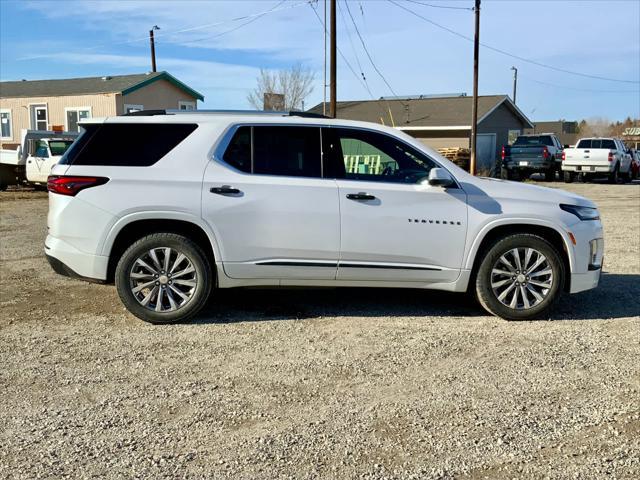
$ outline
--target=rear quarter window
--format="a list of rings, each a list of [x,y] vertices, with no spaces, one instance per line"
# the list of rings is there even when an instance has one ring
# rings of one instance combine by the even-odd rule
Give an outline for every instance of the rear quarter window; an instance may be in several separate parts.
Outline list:
[[[182,142],[197,128],[197,124],[145,124],[141,123],[121,124],[112,124],[86,125],[85,130],[63,157],[59,163],[79,165],[124,166],[152,166]]]

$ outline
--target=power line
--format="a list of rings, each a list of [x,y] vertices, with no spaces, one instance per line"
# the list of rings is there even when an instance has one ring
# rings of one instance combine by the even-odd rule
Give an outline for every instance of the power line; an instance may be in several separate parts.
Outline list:
[[[607,81],[636,84],[640,84],[640,81],[617,79],[595,75],[587,74],[564,69],[557,67],[532,60],[516,55],[480,42],[483,47],[501,54],[530,64],[564,73],[582,77]],[[419,18],[439,28],[468,41],[473,42],[472,38],[458,32],[435,22],[408,8],[393,0],[387,0],[391,3]]]
[[[533,82],[543,85],[558,88],[579,91],[597,93],[633,93],[640,94],[640,90],[610,90],[590,89],[561,85],[546,82],[538,80],[525,76],[519,75],[519,78],[524,78],[526,81]]]
[[[412,3],[434,8],[449,9],[456,10],[460,10],[473,11],[473,7],[461,7],[446,5],[437,5],[419,1],[417,0],[404,0],[411,3]]]
[[[337,47],[338,52],[344,62],[352,73],[363,87],[367,90],[367,86],[363,82],[362,78],[358,75],[343,53],[341,49]],[[315,9],[312,4],[309,4],[316,17],[323,28],[325,33],[328,33],[325,25],[323,21]]]
[[[204,37],[197,39],[179,42],[173,42],[183,45],[214,39],[237,30],[258,20],[264,16],[275,11],[279,7],[287,0],[282,0],[274,5],[271,9],[261,13],[257,16],[254,16],[247,21],[235,27],[230,29],[210,36]]]
[[[390,84],[376,65],[372,57],[367,48],[363,38],[358,28],[350,9],[348,2],[345,2],[347,9],[348,14],[355,28],[356,33],[371,64],[376,72],[381,78],[386,85],[395,97],[399,97],[392,88]]]
[[[167,32],[165,31],[156,36],[162,38],[179,34],[223,25],[249,19],[256,17],[261,17],[267,14],[291,9],[308,4],[307,0],[280,7],[255,13],[241,16],[221,21],[194,26]],[[102,48],[111,47],[115,45],[124,45],[148,40],[148,36],[146,36],[118,42],[112,42],[94,46],[82,48],[77,52],[82,52],[101,49]],[[18,61],[25,60],[30,60],[49,57],[51,54],[44,54],[42,55],[35,55],[22,57],[17,59]]]
[[[337,2],[337,7],[341,15],[341,18],[350,44],[356,60],[357,65],[361,75],[363,81],[370,96],[374,98],[369,86],[361,64],[350,33],[344,14],[343,10],[341,7],[340,2]]]

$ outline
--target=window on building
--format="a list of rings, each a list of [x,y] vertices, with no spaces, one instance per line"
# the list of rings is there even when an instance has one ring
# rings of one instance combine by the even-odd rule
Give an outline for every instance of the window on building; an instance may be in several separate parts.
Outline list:
[[[48,129],[48,122],[47,105],[31,105],[30,111],[31,115],[31,129],[45,131]]]
[[[179,108],[179,110],[196,110],[196,102],[194,101],[180,101],[178,102]]]
[[[65,108],[66,116],[66,120],[65,131],[80,131],[80,127],[77,123],[81,120],[91,118],[91,109],[88,107],[74,107],[70,108]]]
[[[12,139],[12,121],[11,110],[5,109],[0,109],[0,137],[3,139]]]
[[[509,130],[508,133],[508,144],[513,144],[522,131],[518,130]]]

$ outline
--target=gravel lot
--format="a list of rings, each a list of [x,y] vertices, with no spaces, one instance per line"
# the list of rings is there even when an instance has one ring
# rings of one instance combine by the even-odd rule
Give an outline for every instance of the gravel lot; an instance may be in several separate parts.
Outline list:
[[[114,288],[72,280],[53,274],[42,254],[46,225],[47,195],[33,191],[0,193],[0,392],[0,478],[98,477],[103,478],[550,478],[640,478],[640,185],[554,184],[594,199],[601,209],[606,234],[605,273],[597,290],[563,298],[550,321],[512,323],[490,317],[465,296],[412,290],[222,291],[195,323],[156,327],[141,322],[123,310]]]

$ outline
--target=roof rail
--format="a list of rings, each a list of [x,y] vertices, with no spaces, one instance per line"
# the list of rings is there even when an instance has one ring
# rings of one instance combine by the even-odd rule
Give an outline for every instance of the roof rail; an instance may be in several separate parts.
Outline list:
[[[253,110],[187,110],[167,109],[163,110],[160,109],[156,110],[144,110],[126,113],[122,116],[149,116],[162,115],[185,114],[201,114],[222,115],[226,114],[237,115],[262,115],[285,116],[292,116],[310,118],[330,118],[320,114],[311,112],[295,111],[275,111]]]

